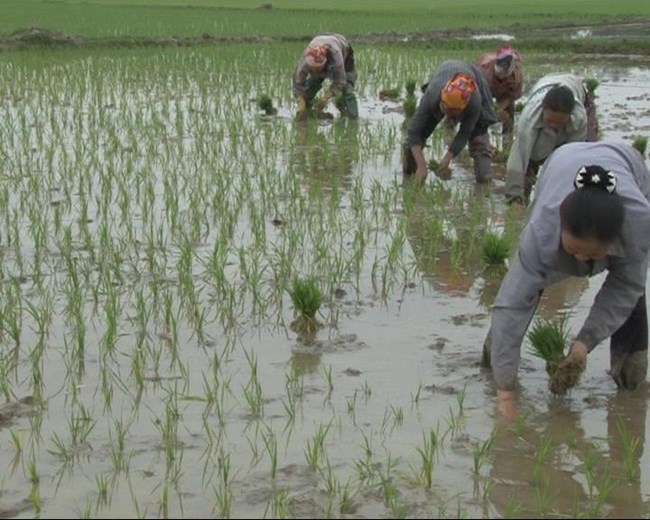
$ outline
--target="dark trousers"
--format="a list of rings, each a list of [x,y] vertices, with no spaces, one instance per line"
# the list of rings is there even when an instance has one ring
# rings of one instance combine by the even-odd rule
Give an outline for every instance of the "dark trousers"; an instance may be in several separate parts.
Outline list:
[[[610,340],[610,373],[619,388],[633,390],[646,378],[648,365],[648,326],[645,293],[638,301],[635,307],[626,321],[612,336]]]

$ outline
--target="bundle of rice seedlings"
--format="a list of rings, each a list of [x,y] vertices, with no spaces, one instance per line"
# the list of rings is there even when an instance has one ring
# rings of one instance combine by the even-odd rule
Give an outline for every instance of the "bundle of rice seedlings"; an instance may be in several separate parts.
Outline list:
[[[593,78],[589,78],[585,80],[585,85],[586,87],[588,92],[592,95],[593,95],[600,82],[597,79]]]
[[[271,97],[267,95],[262,95],[258,98],[257,103],[259,108],[264,111],[266,115],[274,115],[277,113],[277,109],[273,107],[273,102]]]
[[[492,266],[499,265],[504,265],[510,254],[510,250],[511,248],[509,240],[502,234],[490,231],[485,234],[481,244],[481,259],[487,264]]]
[[[409,97],[413,97],[416,88],[417,82],[413,79],[408,79],[405,86],[408,98]]]
[[[518,113],[522,112],[525,106],[525,103],[521,102],[516,102],[515,105],[515,112]]]
[[[550,377],[549,382],[549,389],[553,394],[562,395],[577,384],[586,367],[586,360],[578,362],[566,357],[564,353],[568,340],[568,332],[565,318],[557,321],[538,319],[528,334],[532,347],[532,353],[546,361],[546,370]]]
[[[434,171],[435,172],[439,167],[439,163],[435,158],[434,160],[433,158],[428,161],[428,167],[430,171]]]
[[[408,96],[403,103],[403,107],[404,113],[406,118],[411,118],[414,114],[416,110],[417,106],[417,99],[413,96]]]
[[[322,305],[323,299],[322,293],[314,277],[306,278],[294,278],[291,288],[288,291],[292,301],[297,316],[291,325],[292,329],[299,332],[310,332],[316,330],[320,325],[316,318],[316,314]]]
[[[644,157],[645,157],[646,149],[647,149],[648,137],[639,136],[634,139],[632,146]]]
[[[344,99],[342,95],[339,95],[334,98],[334,105],[337,110],[343,115],[347,113],[347,110]]]

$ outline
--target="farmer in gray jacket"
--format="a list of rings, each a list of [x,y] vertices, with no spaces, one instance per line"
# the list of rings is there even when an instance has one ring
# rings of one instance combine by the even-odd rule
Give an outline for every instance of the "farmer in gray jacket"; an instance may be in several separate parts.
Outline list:
[[[545,76],[536,82],[528,96],[525,107],[519,117],[514,141],[508,157],[506,171],[506,202],[515,203],[526,204],[536,179],[539,167],[556,148],[568,142],[583,141],[595,141],[597,137],[597,125],[594,101],[587,91],[581,78],[572,74],[557,73]]]
[[[584,324],[573,341],[568,356],[560,365],[560,369],[585,368],[587,354],[601,341],[610,336],[610,372],[618,387],[633,390],[646,376],[648,339],[645,292],[650,244],[650,175],[641,155],[627,144],[601,141],[593,143],[583,142],[566,144],[555,151],[542,168],[526,224],[521,235],[517,255],[502,283],[492,310],[491,328],[483,348],[483,363],[491,366],[497,385],[499,410],[507,417],[516,417],[515,391],[521,346],[543,291],[548,286],[569,276],[591,276],[606,269],[608,273]]]
[[[445,116],[460,121],[459,129],[435,172],[441,178],[449,178],[449,164],[469,142],[469,151],[474,160],[474,170],[476,181],[480,183],[489,182],[491,175],[491,150],[487,128],[499,121],[494,109],[490,88],[482,74],[473,64],[462,61],[449,60],[442,63],[434,72],[419,103],[418,107],[409,125],[406,143],[403,150],[403,173],[408,176],[414,174],[417,181],[425,182],[428,172],[428,166],[423,153],[425,142]]]
[[[298,103],[298,117],[303,116],[321,88],[325,79],[332,80],[329,88],[315,105],[318,110],[323,110],[331,99],[336,96],[342,95],[345,112],[352,120],[358,118],[358,109],[357,100],[354,92],[356,77],[353,49],[345,37],[339,34],[332,33],[317,36],[313,38],[301,56],[295,68],[293,76],[293,93]]]

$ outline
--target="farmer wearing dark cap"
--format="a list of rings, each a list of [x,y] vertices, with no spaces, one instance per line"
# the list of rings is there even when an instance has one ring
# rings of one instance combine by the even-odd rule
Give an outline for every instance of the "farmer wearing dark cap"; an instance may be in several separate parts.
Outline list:
[[[521,97],[523,90],[523,73],[521,59],[519,53],[509,45],[498,47],[495,53],[489,53],[484,55],[477,61],[476,65],[485,77],[493,97],[496,101],[496,113],[502,123],[502,134],[511,134],[514,126],[515,108],[515,101]]]
[[[427,180],[428,166],[424,156],[425,142],[445,116],[461,122],[457,132],[435,172],[440,177],[449,179],[449,164],[469,142],[469,152],[474,161],[474,172],[477,184],[489,182],[491,175],[491,150],[487,127],[498,122],[493,106],[492,97],[488,85],[480,71],[473,64],[462,61],[450,60],[442,63],[434,72],[424,91],[416,111],[409,125],[406,142],[403,149],[403,173],[408,176],[413,175],[420,182]]]
[[[298,103],[297,116],[303,116],[321,88],[325,79],[329,79],[331,83],[329,88],[315,104],[315,108],[322,111],[332,98],[342,94],[346,115],[352,119],[358,118],[358,109],[357,100],[354,92],[356,77],[353,49],[345,37],[339,34],[329,33],[314,37],[302,54],[295,68],[293,76],[293,93]]]

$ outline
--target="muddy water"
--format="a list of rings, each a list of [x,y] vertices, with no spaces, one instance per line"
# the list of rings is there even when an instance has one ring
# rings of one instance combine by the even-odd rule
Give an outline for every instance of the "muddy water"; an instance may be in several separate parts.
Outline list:
[[[521,424],[507,424],[496,415],[492,378],[479,368],[480,348],[488,326],[490,305],[500,278],[487,276],[480,262],[471,255],[455,266],[449,248],[441,248],[437,261],[419,256],[426,239],[419,220],[404,222],[404,211],[396,204],[393,223],[376,222],[379,230],[403,223],[407,233],[402,255],[412,268],[406,284],[381,297],[374,289],[370,269],[374,252],[384,253],[381,243],[367,250],[358,292],[339,290],[325,305],[321,318],[326,325],[310,338],[290,331],[291,303],[284,301],[284,322],[271,317],[259,323],[240,323],[233,348],[221,361],[216,378],[211,364],[229,342],[216,322],[206,328],[211,341],[199,346],[189,327],[179,330],[183,370],[173,363],[148,378],[142,395],[116,386],[114,401],[108,408],[98,379],[103,360],[97,348],[88,348],[84,374],[78,385],[66,384],[71,372],[64,350],[65,334],[57,334],[48,357],[46,406],[40,411],[23,391],[30,374],[28,359],[21,359],[22,376],[14,388],[18,397],[0,408],[0,466],[5,471],[0,492],[0,516],[35,517],[38,502],[45,517],[92,516],[103,517],[162,516],[207,518],[224,513],[222,497],[231,497],[230,517],[407,517],[576,515],[630,517],[647,516],[650,503],[650,457],[646,451],[648,386],[631,395],[618,394],[606,371],[609,362],[606,344],[593,351],[582,384],[562,400],[550,396],[543,364],[525,351],[521,369]],[[399,190],[401,115],[368,94],[361,97],[361,121],[356,125],[321,123],[306,133],[291,123],[291,109],[284,107],[275,121],[259,123],[295,140],[279,147],[277,163],[303,166],[305,188],[326,198],[339,189],[352,194],[356,182],[363,182],[364,204],[371,200],[373,183]],[[650,135],[647,86],[650,75],[641,68],[594,67],[587,69],[601,79],[598,97],[602,136],[630,140],[633,135]],[[569,280],[545,292],[539,314],[568,313],[574,330],[582,322],[603,277],[587,280]],[[475,191],[466,159],[454,164],[454,178],[448,186],[494,211],[485,213],[486,224],[503,225],[502,167],[490,191]],[[129,383],[134,334],[126,317],[121,320],[120,334],[124,339],[114,365],[114,378]],[[260,418],[252,417],[246,399],[251,370],[243,353],[254,353],[264,408]],[[420,481],[424,441],[433,430],[440,441],[430,488]],[[63,456],[57,454],[57,439],[69,440],[74,425],[97,422],[88,439]],[[113,471],[116,422],[128,424],[124,451],[129,457],[128,472]],[[224,421],[202,399],[205,383],[215,380],[229,387],[220,400]],[[363,146],[378,135],[393,135],[393,148],[370,156]],[[621,425],[639,443],[628,458],[621,440]],[[307,461],[320,431],[324,446],[314,470]],[[70,414],[74,397],[85,405],[91,419]],[[494,430],[499,431],[484,458],[475,458]],[[342,150],[327,143],[355,140],[362,146]],[[25,329],[22,344],[35,344],[36,333]],[[99,343],[103,330],[88,331],[89,343]],[[31,481],[29,467],[33,462],[40,476],[37,484]],[[339,210],[343,213],[354,204],[349,194]],[[173,450],[164,449],[175,426]],[[277,446],[277,469],[273,467],[272,446]],[[290,420],[287,409],[294,402],[295,418]],[[226,467],[231,487],[222,486]],[[12,434],[22,441],[20,450],[12,439]],[[419,217],[427,220],[426,206]],[[107,496],[100,490],[107,481]]]

